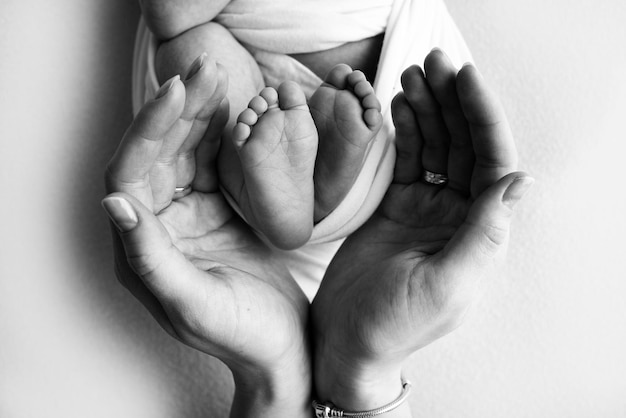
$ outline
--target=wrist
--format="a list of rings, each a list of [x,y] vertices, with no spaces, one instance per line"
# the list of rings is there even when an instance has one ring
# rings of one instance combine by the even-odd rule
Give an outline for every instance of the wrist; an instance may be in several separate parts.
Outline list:
[[[321,402],[314,400],[312,404],[315,413],[315,417],[319,418],[340,417],[371,417],[392,418],[410,417],[410,409],[405,402],[409,397],[411,390],[411,383],[407,380],[402,380],[402,390],[399,396],[392,401],[378,407],[365,410],[362,409],[353,411],[341,409],[331,402]]]
[[[403,389],[402,382],[401,363],[387,363],[372,361],[345,361],[336,356],[327,356],[323,359],[316,357],[314,372],[314,398],[320,402],[328,402],[345,411],[368,411],[388,404],[398,399]],[[404,404],[394,410],[379,417],[408,416],[408,406]]]
[[[229,366],[233,374],[235,385],[235,391],[230,417],[255,417],[282,416],[305,417],[310,416],[310,408],[312,384],[310,360],[307,355],[297,360],[293,359],[277,363],[280,365],[270,369],[266,368],[235,366]]]

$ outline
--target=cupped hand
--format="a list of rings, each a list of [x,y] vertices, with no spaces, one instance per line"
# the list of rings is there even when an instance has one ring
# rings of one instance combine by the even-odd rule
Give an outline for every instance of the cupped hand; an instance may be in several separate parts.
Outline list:
[[[359,385],[372,388],[379,382],[394,386],[385,401],[391,400],[399,393],[401,364],[407,356],[457,327],[474,300],[476,291],[505,252],[513,207],[533,181],[524,173],[515,173],[516,153],[511,133],[503,110],[474,67],[466,64],[458,73],[443,52],[435,50],[425,60],[426,76],[418,66],[407,68],[402,77],[403,92],[394,99],[392,110],[396,131],[397,158],[393,181],[379,209],[366,224],[347,239],[331,262],[312,307],[315,351],[315,385],[321,396],[363,408],[363,402],[378,406],[371,396],[359,398]],[[436,185],[423,180],[424,170],[448,176],[448,183]]]
[[[309,304],[306,298],[283,265],[272,258],[270,251],[232,211],[219,191],[214,163],[228,110],[224,95],[226,79],[223,69],[200,58],[200,69],[184,81],[174,78],[165,83],[155,99],[146,103],[126,133],[107,170],[106,181],[109,194],[102,202],[113,223],[116,272],[120,280],[149,310],[163,328],[173,336],[188,345],[219,358],[231,368],[238,386],[245,386],[254,376],[273,376],[287,381],[286,375],[298,381],[298,389],[288,388],[297,403],[297,390],[303,391],[303,402],[308,400],[310,369],[306,328]],[[271,398],[271,382],[254,382],[264,388]],[[174,191],[189,185],[182,193]]]

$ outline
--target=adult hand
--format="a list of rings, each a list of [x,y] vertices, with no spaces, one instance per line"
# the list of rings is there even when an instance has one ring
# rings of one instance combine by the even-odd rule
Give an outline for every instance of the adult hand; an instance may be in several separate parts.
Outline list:
[[[221,359],[233,370],[236,386],[232,416],[267,416],[275,406],[295,414],[308,409],[310,393],[310,363],[307,335],[308,301],[283,265],[273,260],[270,251],[231,210],[218,190],[214,164],[220,137],[228,112],[224,95],[226,81],[224,70],[200,57],[183,83],[175,77],[164,84],[155,99],[145,104],[126,133],[107,170],[106,181],[109,194],[102,202],[114,225],[113,230],[116,272],[119,279],[146,307],[165,330],[183,343]],[[174,188],[192,185],[180,193]]]
[[[401,365],[408,355],[458,327],[475,298],[475,291],[505,252],[513,207],[533,181],[524,173],[515,173],[516,153],[511,133],[503,110],[474,67],[467,64],[458,73],[443,52],[435,50],[425,60],[426,75],[416,66],[407,69],[402,76],[403,92],[395,98],[392,108],[397,136],[397,158],[393,181],[378,210],[367,223],[347,239],[331,262],[312,307],[315,366],[314,374],[317,396],[322,400],[330,400],[347,410],[360,410],[378,407],[396,398],[400,392]],[[424,170],[449,176],[447,184],[434,185],[422,179]],[[399,416],[407,416],[407,407],[393,412]]]

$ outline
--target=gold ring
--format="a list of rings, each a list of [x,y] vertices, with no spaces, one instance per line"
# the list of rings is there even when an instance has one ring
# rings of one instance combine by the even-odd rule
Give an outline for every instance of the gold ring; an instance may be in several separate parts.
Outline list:
[[[444,185],[448,182],[448,178],[445,174],[435,173],[424,169],[423,178],[425,182],[435,185]]]
[[[192,189],[192,188],[191,184],[189,184],[183,187],[176,187],[174,191],[174,195],[172,199],[178,199],[183,197],[191,193]]]

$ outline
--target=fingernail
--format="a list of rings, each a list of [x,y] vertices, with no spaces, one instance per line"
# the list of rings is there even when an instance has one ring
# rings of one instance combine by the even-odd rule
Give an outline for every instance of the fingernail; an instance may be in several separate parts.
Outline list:
[[[431,49],[431,53],[434,52],[439,52],[443,53],[442,49],[438,47],[434,47]]]
[[[205,52],[198,57],[197,57],[191,65],[185,78],[185,80],[189,80],[190,79],[197,74],[204,64],[205,58],[207,57],[207,53]]]
[[[119,231],[124,232],[131,230],[138,224],[138,218],[133,208],[127,200],[117,197],[107,197],[100,202],[111,220]]]
[[[180,80],[180,75],[175,75],[175,76],[166,81],[160,88],[157,92],[155,96],[155,100],[160,98],[164,96],[171,90],[173,86],[176,81]]]
[[[503,195],[502,200],[503,204],[507,206],[512,209],[522,198],[534,183],[535,179],[529,176],[519,177],[513,180],[513,181],[508,187]]]

